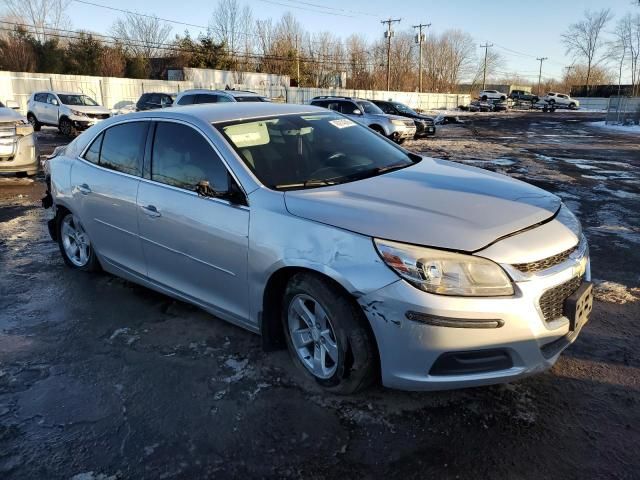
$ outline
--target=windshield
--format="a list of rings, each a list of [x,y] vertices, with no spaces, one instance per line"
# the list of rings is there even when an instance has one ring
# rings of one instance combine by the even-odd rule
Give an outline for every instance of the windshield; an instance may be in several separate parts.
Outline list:
[[[371,102],[367,101],[356,101],[357,104],[365,113],[370,114],[384,114],[384,113],[378,106]]]
[[[98,106],[98,103],[90,97],[86,95],[77,95],[59,94],[58,96],[63,104],[67,105],[82,106]]]
[[[230,122],[215,125],[261,182],[270,188],[280,190],[310,188],[343,183],[382,174],[392,169],[403,168],[421,160],[417,155],[411,154],[389,142],[366,127],[335,113],[295,114],[248,121]]]
[[[397,110],[402,113],[406,113],[410,114],[417,115],[417,112],[405,105],[400,103],[395,103],[394,105]]]

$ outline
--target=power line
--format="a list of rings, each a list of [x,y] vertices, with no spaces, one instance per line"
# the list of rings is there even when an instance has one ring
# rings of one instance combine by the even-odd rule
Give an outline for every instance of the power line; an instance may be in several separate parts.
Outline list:
[[[309,6],[325,9],[343,12],[352,14],[368,16],[376,17],[377,15],[371,13],[351,10],[333,7],[303,1],[299,0],[283,0],[292,3],[296,3]]]
[[[289,8],[292,8],[326,15],[330,15],[351,18],[355,17],[352,15],[345,14],[334,12],[329,12],[315,9],[307,8],[301,6],[297,6],[279,2],[272,0],[258,0],[267,3],[282,6]]]

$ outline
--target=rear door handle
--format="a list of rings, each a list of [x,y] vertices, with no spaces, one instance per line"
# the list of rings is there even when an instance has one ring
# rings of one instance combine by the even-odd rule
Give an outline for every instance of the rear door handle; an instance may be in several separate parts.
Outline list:
[[[145,206],[141,206],[141,208],[144,212],[146,214],[151,217],[159,217],[162,215],[161,214],[154,205],[149,205]]]
[[[86,195],[90,193],[91,193],[91,189],[85,182],[84,184],[78,185],[77,189],[83,194]]]

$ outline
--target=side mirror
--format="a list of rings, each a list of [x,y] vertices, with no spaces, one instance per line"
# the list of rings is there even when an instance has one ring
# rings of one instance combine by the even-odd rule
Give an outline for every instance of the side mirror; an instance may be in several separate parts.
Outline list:
[[[6,103],[7,108],[9,108],[15,110],[20,110],[20,107],[18,103],[14,100],[8,100]]]
[[[58,100],[54,99],[53,98],[52,103],[55,106],[59,106],[59,104]]]
[[[362,115],[362,113],[360,109],[354,109],[353,112],[353,114],[358,115]]]
[[[229,189],[226,191],[217,191],[211,187],[208,180],[201,180],[196,186],[195,190],[198,195],[203,197],[223,199],[232,202],[230,203],[245,205],[247,204],[244,194],[231,178],[229,178]]]

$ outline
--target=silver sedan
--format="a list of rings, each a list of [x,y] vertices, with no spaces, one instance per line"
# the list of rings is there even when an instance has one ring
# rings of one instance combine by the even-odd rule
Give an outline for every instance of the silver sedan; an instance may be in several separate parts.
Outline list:
[[[263,335],[267,348],[287,347],[300,369],[330,391],[349,394],[379,379],[385,386],[414,390],[446,389],[506,382],[550,368],[587,322],[592,305],[588,247],[578,221],[556,196],[522,182],[479,169],[413,154],[339,113],[310,106],[258,103],[192,106],[117,116],[89,129],[48,162],[50,193],[44,204],[53,204],[55,214],[48,225],[67,265],[86,272],[101,269],[198,306],[226,320]]]

